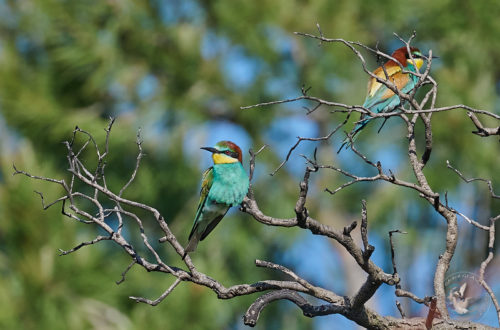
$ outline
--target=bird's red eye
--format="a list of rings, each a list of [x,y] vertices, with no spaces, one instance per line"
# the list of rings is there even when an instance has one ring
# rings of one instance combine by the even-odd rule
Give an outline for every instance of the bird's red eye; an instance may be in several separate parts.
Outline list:
[[[227,149],[224,153],[227,155],[231,155],[231,152],[228,150]]]

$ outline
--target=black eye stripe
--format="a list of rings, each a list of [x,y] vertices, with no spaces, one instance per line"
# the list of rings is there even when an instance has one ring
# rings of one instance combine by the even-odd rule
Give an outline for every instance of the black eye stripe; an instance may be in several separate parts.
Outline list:
[[[418,59],[423,57],[419,54],[412,54],[412,56],[414,59]],[[410,59],[410,57],[408,53],[406,55],[407,60],[408,59]]]
[[[229,150],[224,151],[221,153],[223,153],[233,158],[239,159],[237,158],[239,158],[239,154],[237,152],[233,152]]]

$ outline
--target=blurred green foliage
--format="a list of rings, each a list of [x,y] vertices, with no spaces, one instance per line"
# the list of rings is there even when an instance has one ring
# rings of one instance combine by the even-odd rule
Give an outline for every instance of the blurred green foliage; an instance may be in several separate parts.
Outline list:
[[[131,302],[128,295],[156,297],[171,284],[172,279],[134,267],[120,286],[114,284],[130,260],[107,241],[58,259],[57,248],[69,248],[98,234],[95,228],[66,220],[57,206],[42,212],[40,200],[33,190],[43,191],[47,199],[58,197],[61,192],[57,186],[11,176],[13,164],[32,173],[59,178],[67,178],[64,147],[61,142],[69,139],[75,125],[95,134],[101,144],[109,116],[118,116],[111,136],[107,181],[114,190],[123,185],[135,165],[137,128],[142,127],[146,155],[135,182],[128,190],[125,197],[152,205],[160,210],[182,242],[187,238],[197,201],[197,191],[201,174],[199,153],[188,153],[189,146],[203,146],[213,122],[234,123],[248,134],[255,149],[268,142],[273,148],[259,155],[255,190],[263,211],[276,216],[292,216],[297,188],[297,175],[304,167],[296,154],[285,168],[272,178],[264,175],[277,166],[298,133],[285,130],[283,137],[272,130],[277,121],[293,117],[309,121],[317,128],[316,135],[324,135],[343,118],[329,114],[327,109],[321,109],[307,119],[299,103],[242,111],[241,106],[299,95],[301,85],[312,86],[311,95],[349,104],[362,104],[367,78],[355,56],[342,45],[322,44],[293,35],[293,31],[314,33],[318,22],[325,36],[357,40],[389,52],[399,46],[392,32],[407,38],[415,28],[419,34],[415,42],[424,52],[431,48],[441,59],[434,64],[433,75],[439,83],[438,105],[465,104],[499,113],[500,67],[495,63],[500,56],[500,4],[495,2],[422,0],[417,2],[389,1],[297,1],[109,0],[103,1],[21,0],[0,0],[0,307],[0,328],[49,329],[180,329],[225,329],[241,327],[241,316],[255,296],[220,302],[210,290],[185,283],[156,308]],[[415,193],[383,184],[361,184],[332,197],[322,192],[325,187],[334,187],[345,180],[333,172],[316,173],[307,207],[316,218],[339,227],[358,217],[361,198],[367,199],[372,230],[380,234],[384,243],[386,230],[402,226],[411,234],[400,240],[402,269],[411,281],[412,262],[422,250],[437,258],[445,225]],[[463,111],[435,114],[433,124],[435,148],[425,174],[436,191],[450,193],[450,200],[483,221],[500,210],[498,202],[490,200],[484,185],[464,185],[445,165],[447,158],[467,175],[491,178],[498,188],[499,147],[497,138],[484,139],[469,133],[474,128]],[[228,285],[281,276],[253,267],[254,258],[279,260],[299,236],[299,231],[264,227],[236,211],[200,247],[193,259],[200,270]],[[394,120],[377,136],[377,124],[367,128],[358,140],[360,148],[372,158],[389,160],[393,171],[402,177],[412,179],[404,151],[406,140],[401,123]],[[318,326],[286,303],[269,305],[257,327],[264,329],[303,329]],[[485,251],[485,235],[462,225],[465,244],[452,267],[471,270]],[[338,156],[333,153],[342,137],[338,136],[332,143],[320,145],[319,159],[367,171],[345,153]],[[157,247],[170,263],[179,263],[175,256],[162,245]],[[146,228],[151,239],[161,235],[152,220]],[[315,251],[303,251],[297,263]],[[314,146],[308,143],[303,152],[311,154]],[[373,68],[377,63],[367,55]],[[90,152],[84,159],[93,162]]]

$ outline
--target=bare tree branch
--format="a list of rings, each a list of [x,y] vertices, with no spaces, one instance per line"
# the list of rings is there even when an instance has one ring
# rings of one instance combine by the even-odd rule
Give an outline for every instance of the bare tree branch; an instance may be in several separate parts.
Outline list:
[[[69,250],[65,250],[59,249],[60,253],[60,256],[67,255],[76,251],[85,246],[92,245],[104,240],[111,240],[111,238],[107,236],[99,236],[94,239],[95,240],[80,243],[80,244]]]
[[[450,164],[448,160],[447,163],[447,167],[452,170],[459,175],[460,178],[467,183],[473,182],[476,181],[481,181],[486,183],[487,184],[492,198],[499,199],[500,199],[500,195],[497,195],[494,191],[493,186],[491,180],[487,180],[482,178],[474,178],[468,179],[459,171],[452,166]]]
[[[139,303],[140,302],[148,304],[152,306],[156,306],[157,305],[167,297],[175,288],[181,281],[181,279],[177,278],[171,286],[159,297],[155,300],[151,300],[144,298],[140,297],[136,297],[130,296],[129,298]]]
[[[476,126],[477,130],[472,132],[473,133],[480,136],[485,137],[493,135],[500,135],[500,126],[499,126],[495,128],[485,128],[483,125],[477,117],[473,112],[469,111],[467,114],[474,124]]]
[[[117,281],[116,282],[117,286],[118,285],[124,282],[126,278],[125,277],[127,273],[137,262],[136,260],[132,260],[132,261],[122,273],[121,275],[121,279]]]

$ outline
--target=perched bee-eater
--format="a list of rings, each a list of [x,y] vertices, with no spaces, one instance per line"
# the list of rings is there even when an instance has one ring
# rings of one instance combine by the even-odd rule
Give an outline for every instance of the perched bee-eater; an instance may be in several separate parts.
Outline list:
[[[231,206],[237,206],[242,202],[249,189],[249,179],[242,165],[242,155],[241,150],[235,143],[228,141],[220,141],[213,147],[202,147],[201,149],[211,152],[214,165],[206,170],[203,174],[203,177],[199,203],[194,222],[193,227],[189,236],[189,242],[185,249],[185,253],[191,252],[195,250],[199,241],[201,241],[212,231],[225,215]]]
[[[384,64],[385,72],[381,66],[374,70],[373,74],[379,77],[383,80],[387,80],[394,84],[397,89],[404,93],[409,93],[415,86],[419,78],[415,75],[408,73],[402,73],[402,67],[405,71],[418,72],[422,66],[426,57],[422,55],[419,49],[414,47],[410,47],[411,58],[406,45],[394,51],[391,56],[399,62],[399,64],[393,60],[390,60]],[[368,84],[368,91],[363,107],[368,109],[374,113],[380,113],[391,112],[401,105],[401,99],[390,88],[371,77]],[[359,131],[363,129],[372,118],[368,115],[362,114],[360,122],[358,122],[351,133],[352,140]],[[346,138],[338,151],[339,153],[346,144],[348,148],[351,144],[349,138]]]

